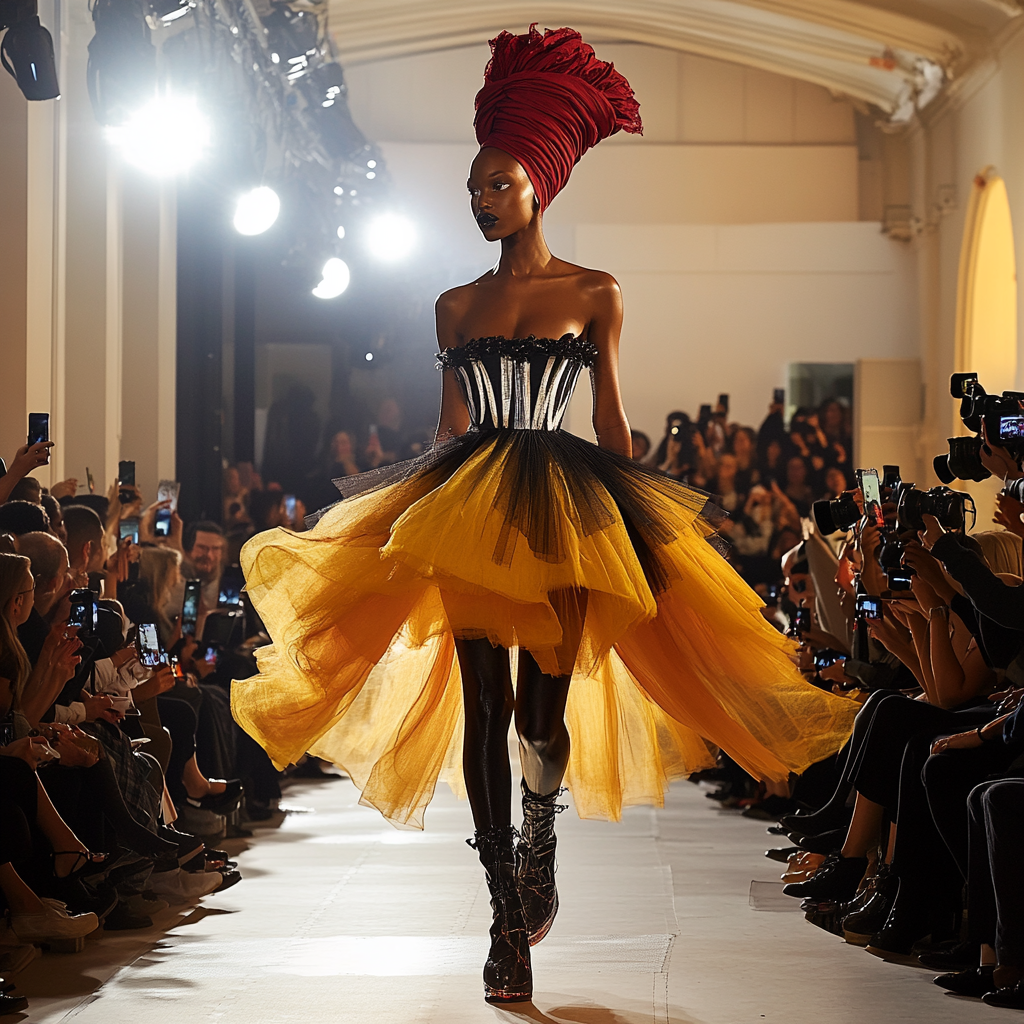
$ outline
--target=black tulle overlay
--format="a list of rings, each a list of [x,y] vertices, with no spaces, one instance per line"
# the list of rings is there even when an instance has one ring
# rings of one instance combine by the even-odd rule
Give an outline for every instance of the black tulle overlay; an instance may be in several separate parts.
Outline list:
[[[572,533],[590,536],[606,529],[620,516],[652,593],[662,592],[677,579],[670,562],[659,558],[659,550],[674,541],[678,535],[652,511],[651,490],[696,509],[709,541],[721,549],[715,528],[727,515],[710,501],[708,496],[659,472],[564,431],[519,430],[473,431],[439,443],[418,458],[333,481],[345,499],[400,483],[413,485],[415,492],[427,493],[445,484],[458,469],[483,446],[495,443],[490,458],[501,466],[494,511],[505,523],[490,558],[496,565],[509,566],[517,543],[524,542],[535,556],[554,564],[564,561]],[[310,527],[327,512],[326,508],[306,518]]]

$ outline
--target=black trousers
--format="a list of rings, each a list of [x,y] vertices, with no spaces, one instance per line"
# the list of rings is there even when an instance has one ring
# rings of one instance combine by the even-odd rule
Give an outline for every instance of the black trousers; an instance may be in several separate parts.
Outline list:
[[[32,860],[36,845],[35,825],[38,799],[37,779],[31,768],[19,758],[0,756],[0,864],[14,863],[16,870]]]
[[[994,945],[999,964],[1024,968],[1024,818],[1024,779],[1007,779],[986,782],[972,789],[968,801],[969,831],[969,904],[968,925],[970,937],[976,942]]]
[[[989,703],[956,711],[948,710],[898,695],[887,695],[876,707],[870,726],[848,775],[858,792],[868,799],[885,807],[893,820],[898,820],[900,812],[901,771],[908,742],[917,736],[921,741],[932,741],[939,736],[970,730],[991,720],[996,716],[994,706]],[[922,758],[917,766],[918,782],[923,762]]]
[[[977,748],[949,751],[929,756],[925,762],[922,777],[932,820],[959,869],[962,878],[967,881],[969,866],[969,833],[967,808],[968,798],[974,787],[993,777],[1004,773],[1012,761],[1016,750],[995,739]]]

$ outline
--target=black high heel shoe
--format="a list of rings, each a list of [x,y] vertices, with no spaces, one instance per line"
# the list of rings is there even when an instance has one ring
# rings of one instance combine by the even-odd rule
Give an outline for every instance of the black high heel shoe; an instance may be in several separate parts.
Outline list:
[[[486,873],[494,920],[490,929],[491,946],[483,971],[485,998],[486,1002],[499,1004],[530,1000],[532,996],[532,972],[529,937],[523,905],[517,884],[515,830],[510,826],[475,833],[474,839],[466,841],[478,854]]]
[[[557,913],[559,904],[555,878],[556,864],[555,860],[556,840],[554,825],[556,815],[565,809],[566,805],[555,803],[561,789],[546,796],[539,796],[529,789],[524,780],[522,784],[523,826],[517,852],[519,861],[517,876],[519,891],[522,899],[531,946],[540,942],[548,933]]]

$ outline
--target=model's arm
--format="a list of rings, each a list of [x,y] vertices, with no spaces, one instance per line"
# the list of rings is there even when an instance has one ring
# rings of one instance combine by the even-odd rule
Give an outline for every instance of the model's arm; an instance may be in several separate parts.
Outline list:
[[[594,311],[588,326],[588,338],[598,349],[597,361],[592,370],[593,388],[593,425],[599,446],[629,458],[632,452],[630,430],[622,404],[618,375],[618,354],[623,312],[620,288],[614,278],[604,273],[595,276],[595,281],[591,288],[592,307]]]
[[[469,411],[453,370],[445,370],[442,376],[442,388],[439,421],[435,436],[435,444],[449,438],[467,433],[470,424]],[[460,341],[456,328],[460,311],[459,296],[460,289],[452,289],[440,295],[435,304],[435,319],[437,339],[440,351],[459,345]]]

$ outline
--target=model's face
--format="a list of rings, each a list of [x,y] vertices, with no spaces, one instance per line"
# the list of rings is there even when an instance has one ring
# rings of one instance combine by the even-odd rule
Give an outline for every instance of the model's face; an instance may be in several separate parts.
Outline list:
[[[478,153],[471,167],[467,186],[471,199],[472,212],[485,239],[492,241],[500,240],[526,228],[537,214],[534,189],[524,169],[513,157],[501,150],[486,146]]]

